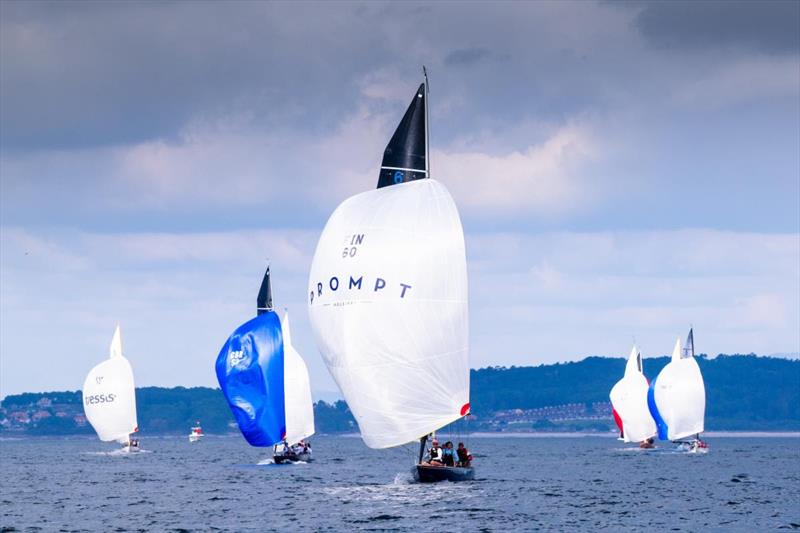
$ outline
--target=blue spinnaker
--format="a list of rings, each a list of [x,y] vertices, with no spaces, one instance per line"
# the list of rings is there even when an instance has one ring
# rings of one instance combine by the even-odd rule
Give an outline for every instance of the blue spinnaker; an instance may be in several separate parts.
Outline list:
[[[658,410],[655,399],[655,387],[657,380],[657,376],[650,384],[647,396],[647,401],[649,410],[653,418],[656,423],[659,439],[664,440],[668,440],[668,427],[666,423]]]
[[[286,432],[284,392],[284,352],[280,320],[275,312],[268,311],[240,326],[227,340],[216,361],[216,372],[219,383],[242,433],[251,446],[270,446],[281,441]]]

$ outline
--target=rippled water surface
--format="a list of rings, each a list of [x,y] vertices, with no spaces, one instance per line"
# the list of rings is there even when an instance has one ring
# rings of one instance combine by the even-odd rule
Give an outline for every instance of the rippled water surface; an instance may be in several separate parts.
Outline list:
[[[524,438],[471,437],[467,443],[477,458],[476,481],[457,484],[422,485],[411,482],[412,448],[378,451],[367,449],[357,437],[314,438],[315,460],[312,464],[270,465],[267,451],[249,448],[240,437],[211,437],[193,445],[185,438],[142,438],[142,445],[149,453],[125,455],[113,452],[114,447],[92,439],[29,439],[0,441],[0,527],[14,530],[72,531],[183,530],[327,530],[468,531],[609,529],[748,530],[800,528],[800,438],[710,438],[711,451],[705,455],[629,450],[613,439],[600,437]]]

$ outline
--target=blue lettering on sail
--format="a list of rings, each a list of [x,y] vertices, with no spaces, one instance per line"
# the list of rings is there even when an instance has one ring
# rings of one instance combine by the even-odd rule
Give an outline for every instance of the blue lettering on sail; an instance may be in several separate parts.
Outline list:
[[[349,289],[353,289],[352,288],[357,286],[357,287],[360,291],[363,278],[363,276],[359,277],[358,280],[354,280],[352,276],[350,276]]]
[[[374,290],[376,292],[379,290],[384,288],[386,284],[385,280],[381,278],[376,278]]]

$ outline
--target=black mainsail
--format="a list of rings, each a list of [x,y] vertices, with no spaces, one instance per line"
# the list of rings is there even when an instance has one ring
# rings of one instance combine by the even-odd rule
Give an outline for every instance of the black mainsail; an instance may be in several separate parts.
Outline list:
[[[421,83],[402,119],[385,149],[379,175],[378,188],[420,179],[428,178],[427,153],[427,115],[427,104],[426,83]]]
[[[273,309],[270,276],[270,268],[268,265],[257,297],[257,314],[260,315]]]

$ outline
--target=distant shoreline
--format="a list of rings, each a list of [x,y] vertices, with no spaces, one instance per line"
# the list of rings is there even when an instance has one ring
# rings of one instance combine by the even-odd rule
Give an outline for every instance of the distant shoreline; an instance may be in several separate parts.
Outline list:
[[[618,433],[612,433],[568,432],[554,432],[550,433],[546,432],[530,433],[476,432],[468,434],[469,437],[483,438],[498,437],[525,438],[555,438],[559,437],[568,438],[590,437],[617,438]],[[702,437],[717,438],[800,438],[800,431],[710,431],[701,433]]]
[[[595,437],[617,439],[617,433],[563,432],[514,433],[492,432],[463,433],[463,438],[574,438]],[[712,431],[702,433],[703,438],[800,438],[800,431]],[[0,435],[0,442],[24,440],[97,440],[96,436],[84,434],[64,435],[18,435]],[[185,439],[187,435],[169,434],[141,435],[142,440],[153,439]],[[309,440],[317,438],[360,438],[360,434],[354,433],[324,434],[312,436]],[[218,438],[240,438],[239,433],[227,433],[223,434],[206,434],[205,437]],[[440,439],[446,436],[447,432],[440,434]]]

